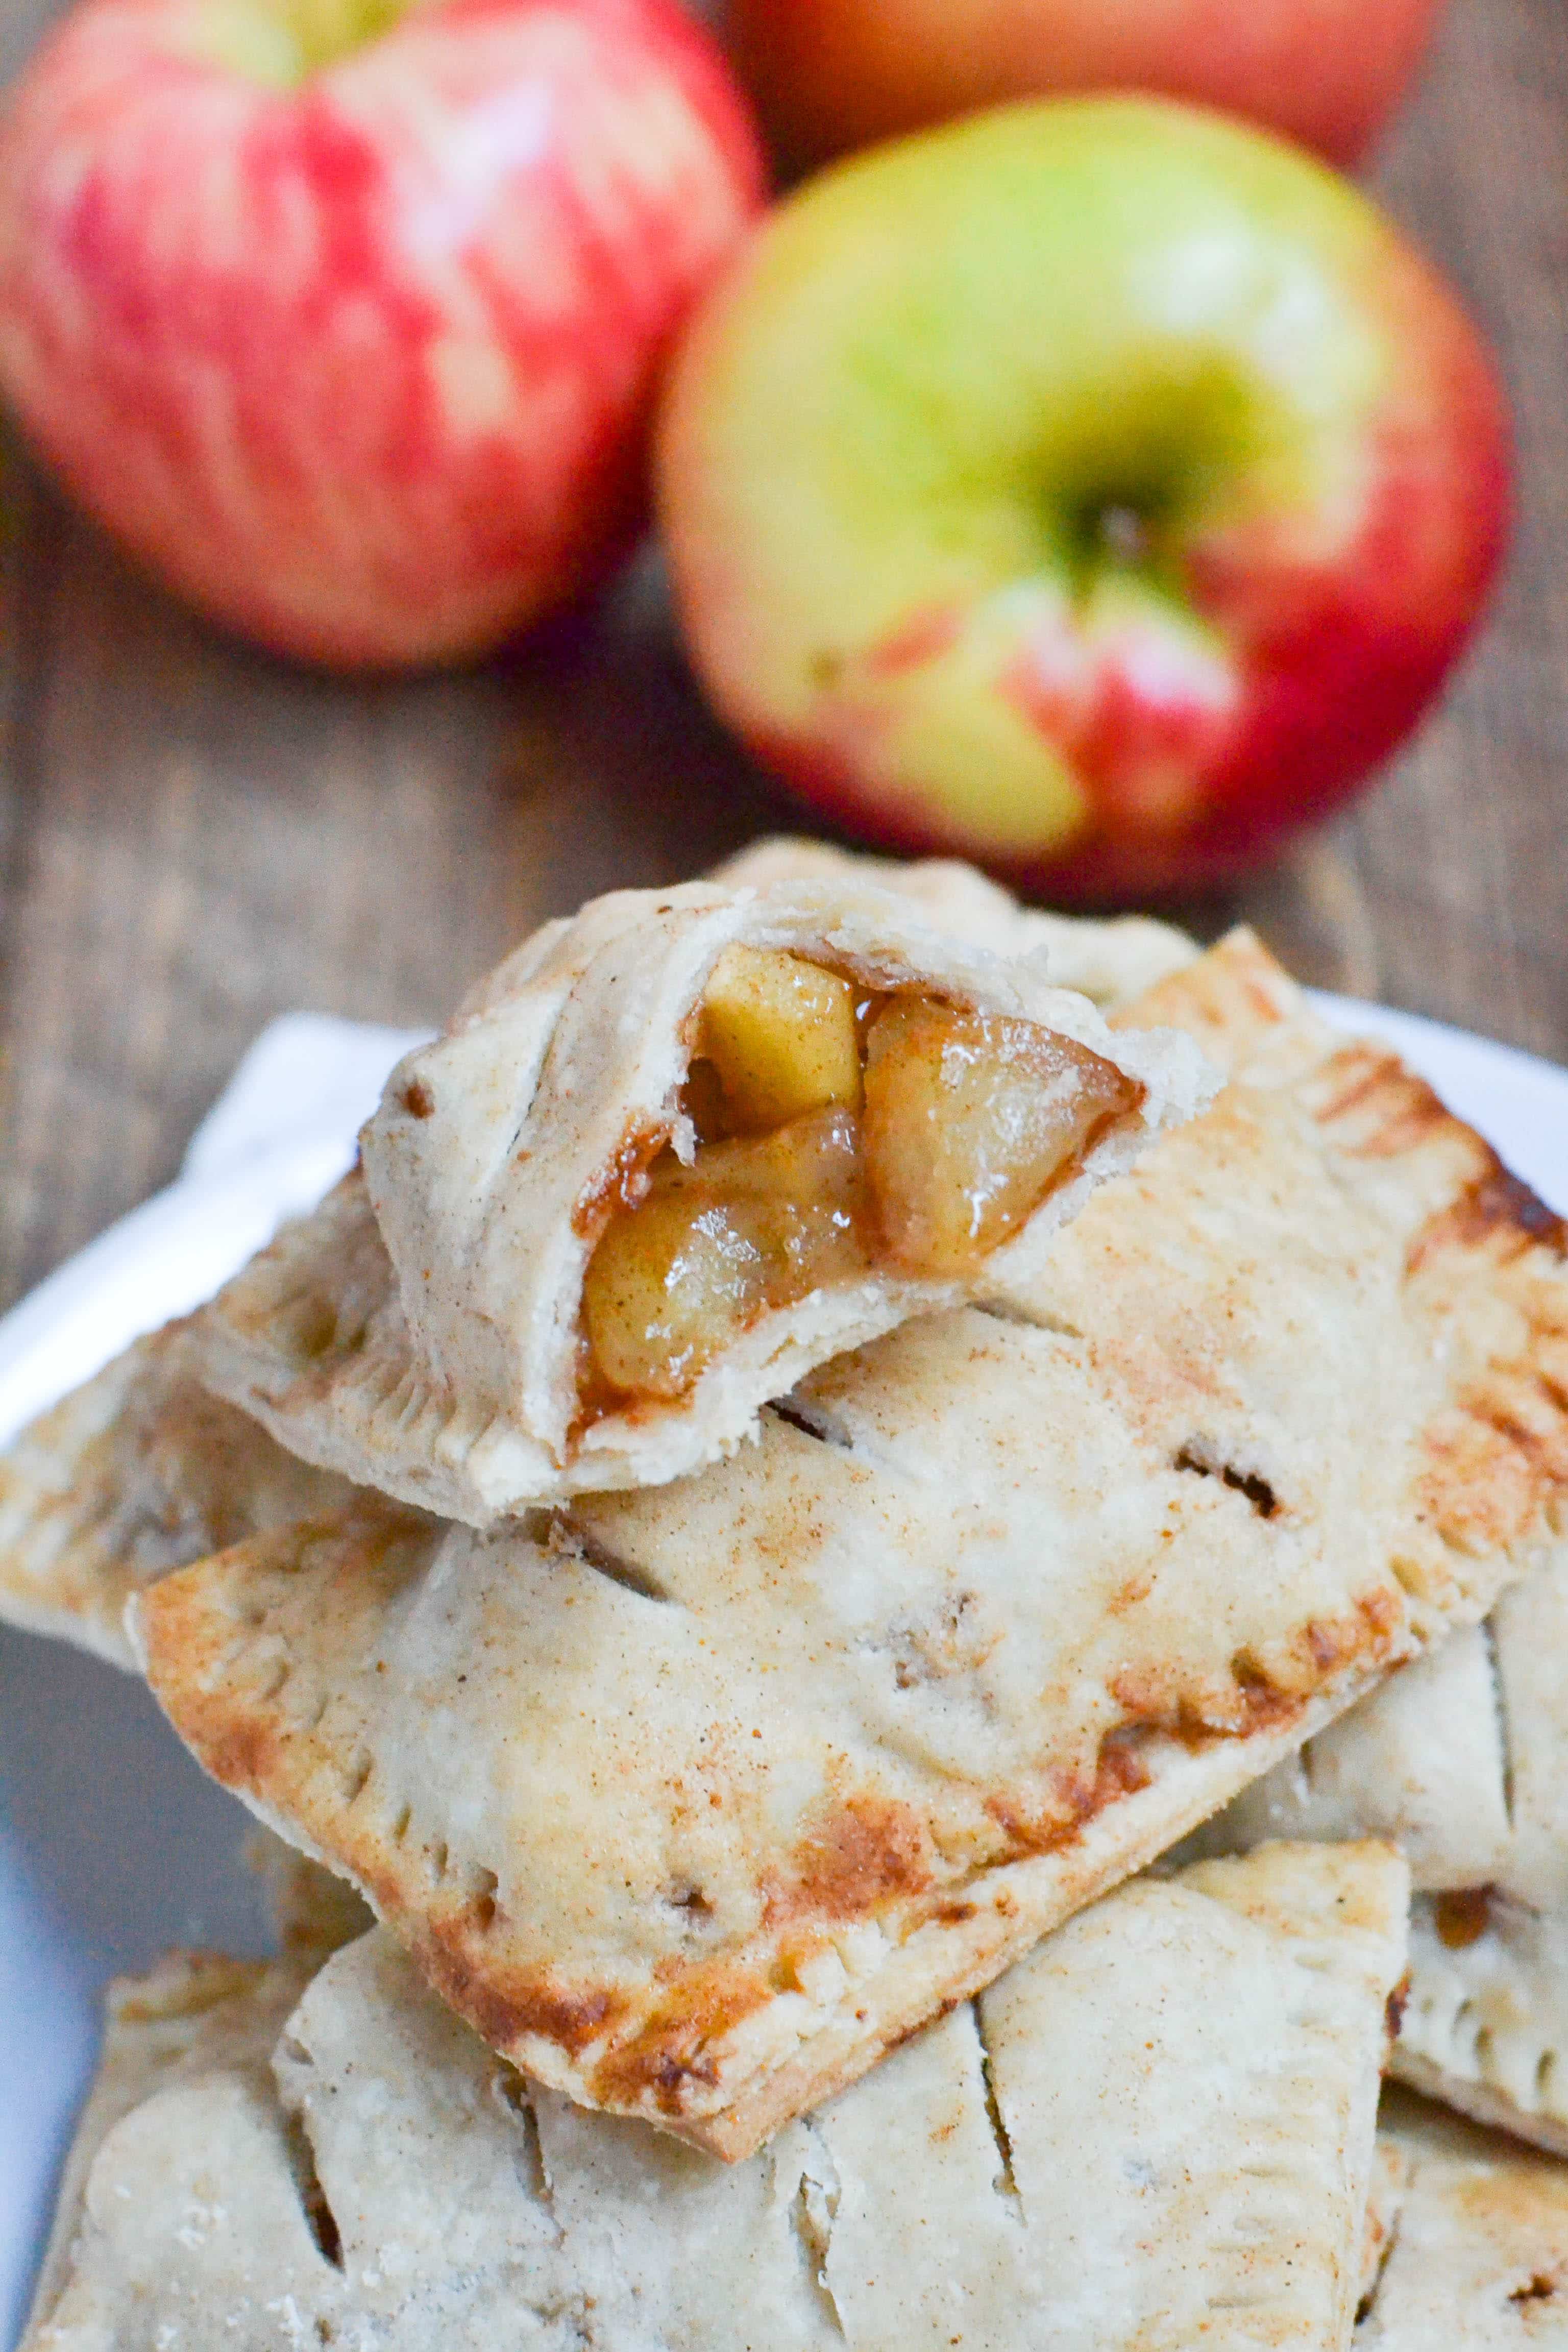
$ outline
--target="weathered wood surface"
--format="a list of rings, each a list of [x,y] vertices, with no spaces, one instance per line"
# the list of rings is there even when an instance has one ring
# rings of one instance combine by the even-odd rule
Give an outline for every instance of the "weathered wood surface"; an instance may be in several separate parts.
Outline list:
[[[788,816],[709,720],[679,660],[651,565],[641,565],[599,610],[480,673],[416,685],[344,686],[295,672],[214,635],[142,583],[19,464],[13,471],[0,748],[0,1306],[173,1172],[186,1138],[247,1040],[275,1012],[305,1004],[403,1022],[437,1017],[475,973],[534,921],[611,884],[673,879]],[[1307,977],[1414,1007],[1568,1060],[1568,22],[1559,0],[1456,0],[1421,92],[1386,150],[1378,182],[1398,213],[1461,286],[1503,352],[1519,417],[1522,522],[1515,560],[1489,630],[1440,712],[1374,799],[1235,898],[1184,911],[1206,933],[1246,913]],[[0,70],[15,69],[47,10],[22,0],[0,24]]]

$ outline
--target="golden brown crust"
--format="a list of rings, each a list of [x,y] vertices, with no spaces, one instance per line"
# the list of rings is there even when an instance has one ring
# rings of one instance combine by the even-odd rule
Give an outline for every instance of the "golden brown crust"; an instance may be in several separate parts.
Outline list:
[[[190,1326],[181,1322],[143,1339],[26,1427],[0,1455],[0,1617],[31,1631],[68,1640],[128,1669],[135,1664],[123,1633],[124,1606],[132,1593],[164,1573],[309,1511],[334,1506],[351,1493],[346,1483],[294,1459],[243,1412],[206,1393],[195,1376]]]
[[[545,1548],[528,1531],[486,1540],[395,1514],[250,1547],[165,1583],[142,1604],[154,1688],[181,1731],[219,1777],[357,1879],[453,2004],[527,2069],[577,2098],[642,2115],[731,2156],[860,2071],[928,2016],[984,1983],[1052,1925],[1145,1862],[1430,1640],[1479,1615],[1531,1559],[1568,1485],[1546,1379],[1565,1296],[1559,1239],[1495,1177],[1483,1145],[1381,1049],[1349,1045],[1315,1021],[1256,942],[1238,936],[1159,992],[1159,1013],[1235,1045],[1226,1095],[1086,1208],[1025,1298],[917,1324],[815,1374],[746,1454],[677,1487],[577,1502]],[[1535,1380],[1529,1421],[1513,1390]]]
[[[1282,1725],[1248,1723],[1244,1744],[1222,1732],[1141,1743],[1108,1738],[1100,1770],[1044,1818],[984,1800],[989,1839],[947,1857],[914,1810],[853,1801],[813,1818],[759,1891],[760,1930],[737,1948],[679,1967],[657,1964],[641,1985],[584,1974],[565,1952],[554,1967],[528,1959],[504,1879],[470,1852],[455,1853],[440,1822],[405,1794],[392,1757],[370,1758],[305,1668],[294,1714],[280,1707],[299,1626],[326,1622],[327,1684],[353,1685],[355,1661],[375,1676],[386,1662],[372,1654],[428,1577],[438,1532],[418,1515],[370,1501],[352,1519],[267,1538],[167,1581],[142,1601],[153,1687],[209,1770],[303,1842],[321,1846],[403,1936],[435,1989],[492,2042],[537,2074],[595,2105],[639,2114],[731,2158],[744,2155],[778,2124],[868,2068],[940,2009],[981,1989],[1049,1926],[1160,1852],[1174,1834],[1325,1713],[1322,1702],[1298,1701]],[[843,1932],[886,1945],[883,1961],[793,2057],[739,2085],[725,2054],[781,1994],[800,1993],[834,1958]],[[476,1748],[474,1773],[492,1769]]]
[[[1255,934],[1244,926],[1231,932],[1199,960],[1168,975],[1110,1015],[1113,1027],[1172,1025],[1198,1039],[1208,1057],[1233,1075],[1284,1029],[1300,1022],[1300,995],[1290,977],[1262,948]]]

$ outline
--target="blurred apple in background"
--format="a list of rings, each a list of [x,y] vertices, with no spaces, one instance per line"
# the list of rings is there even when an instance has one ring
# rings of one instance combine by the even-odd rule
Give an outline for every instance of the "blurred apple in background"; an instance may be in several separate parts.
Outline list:
[[[1121,89],[1186,99],[1235,112],[1299,140],[1340,164],[1356,161],[1395,106],[1417,66],[1440,0],[728,0],[731,46],[781,152],[795,166],[809,165],[867,142],[1015,98]]]
[[[491,645],[594,579],[639,519],[653,381],[675,330],[756,208],[762,169],[748,110],[710,37],[668,0],[436,0],[405,12],[387,0],[84,0],[9,95],[0,124],[0,382],[34,440],[81,501],[191,602],[281,651],[341,665],[403,665],[463,656]]]
[[[872,152],[821,176],[772,215],[698,316],[673,374],[658,448],[661,512],[689,646],[716,704],[762,760],[830,817],[891,847],[958,852],[1057,893],[1104,898],[1223,880],[1343,797],[1411,727],[1467,640],[1507,536],[1508,439],[1502,398],[1485,349],[1449,293],[1362,195],[1296,149],[1217,117],[1153,101],[1101,99],[1005,109]]]

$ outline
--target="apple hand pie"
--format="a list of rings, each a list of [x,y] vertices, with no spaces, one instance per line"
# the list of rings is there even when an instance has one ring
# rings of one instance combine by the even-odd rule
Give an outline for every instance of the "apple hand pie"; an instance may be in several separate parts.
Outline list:
[[[920,1313],[1026,1281],[1097,1180],[1124,1170],[1161,1129],[1199,1108],[1212,1087],[1187,1038],[1111,1033],[1088,1001],[1047,984],[1037,959],[1010,962],[921,928],[906,899],[851,878],[750,891],[707,884],[613,895],[540,933],[477,991],[447,1034],[403,1061],[363,1135],[363,1171],[229,1285],[207,1317],[207,1379],[298,1453],[382,1490],[477,1524],[578,1491],[663,1482],[721,1455],[755,1431],[758,1411],[816,1364]]]
[[[1163,1851],[1403,1661],[1485,1611],[1535,1559],[1568,1470],[1520,1419],[1568,1295],[1556,1234],[1480,1142],[1386,1051],[1329,1032],[1245,935],[1161,985],[1156,1017],[1190,1024],[1236,1076],[1216,1103],[1101,1189],[1004,1313],[966,1308],[919,1319],[814,1374],[763,1419],[758,1444],[679,1484],[592,1498],[481,1534],[373,1501],[178,1572],[135,1603],[154,1694],[202,1762],[281,1832],[352,1876],[448,2000],[533,2075],[584,2103],[639,2116],[731,2155],[841,2086],[940,2008],[994,1978],[1040,1935]]]
[[[1404,1870],[1386,1847],[1278,1849],[1174,1884],[1138,1883],[1085,1914],[992,1989],[932,2025],[870,2076],[736,2168],[530,2085],[437,2003],[384,1929],[340,1950],[290,2003],[286,1967],[179,1960],[112,1995],[103,2074],[80,2127],[26,2352],[221,2345],[240,2352],[334,2344],[416,2352],[531,2344],[543,2352],[1034,2352],[1347,2351],[1352,2322],[1387,1999],[1403,1966]]]
[[[1233,1852],[1265,1839],[1387,1835],[1405,1849],[1418,1891],[1411,1922],[1411,1988],[1393,2064],[1402,2079],[1471,2116],[1568,2157],[1568,1548],[1559,1544],[1550,1561],[1508,1591],[1485,1625],[1458,1633],[1430,1656],[1414,1664],[1251,1788],[1189,1843],[1189,1851]]]
[[[130,1670],[137,1664],[122,1629],[129,1594],[163,1574],[260,1531],[346,1502],[353,1492],[346,1482],[283,1451],[253,1419],[206,1392],[197,1378],[191,1326],[179,1322],[133,1344],[92,1379],[30,1423],[0,1454],[0,1621],[70,1642]]]

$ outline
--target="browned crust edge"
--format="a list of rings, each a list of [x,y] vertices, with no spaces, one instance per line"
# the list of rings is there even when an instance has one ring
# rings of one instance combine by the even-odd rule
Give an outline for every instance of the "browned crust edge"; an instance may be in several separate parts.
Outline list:
[[[232,1588],[258,1556],[290,1540],[280,1534],[169,1577],[136,1604],[152,1689],[206,1769],[267,1820],[342,1869],[404,1938],[437,1993],[502,2053],[565,2095],[613,2113],[638,2116],[732,2161],[751,2153],[782,2122],[855,2078],[934,2014],[981,1988],[1070,1914],[1148,1862],[1376,1683],[1387,1658],[1402,1648],[1393,1620],[1372,1612],[1361,1649],[1339,1661],[1332,1691],[1253,1710],[1237,1727],[1185,1741],[1160,1730],[1146,1748],[1112,1738],[1072,1831],[1040,1837],[1020,1820],[1012,1857],[938,1889],[929,1885],[896,1821],[866,1820],[863,1844],[823,1854],[804,1940],[826,1918],[883,1919],[893,1932],[879,1967],[816,2024],[792,2061],[731,2088],[723,2040],[775,1990],[788,1937],[716,1963],[705,1981],[647,1992],[556,1981],[498,1969],[486,1949],[495,1916],[494,1880],[486,1871],[461,1881],[442,1858],[433,1892],[430,1848],[416,1839],[405,1845],[343,1807],[340,1764],[307,1727],[279,1728],[235,1682],[228,1664],[248,1628]],[[310,1531],[335,1549],[343,1538],[358,1556],[348,1572],[374,1578],[411,1538],[427,1548],[429,1522],[385,1505]]]
[[[750,2151],[780,2122],[852,2078],[941,2007],[976,1990],[1067,1915],[1152,1857],[1373,1686],[1399,1648],[1378,1643],[1321,1661],[1328,1679],[1315,1696],[1111,1790],[1065,1844],[991,1865],[962,1888],[947,1888],[895,1946],[857,2012],[831,2013],[794,2059],[719,2105],[722,2054],[703,2053],[774,1990],[745,1961],[730,1963],[730,1983],[687,1999],[678,2028],[626,1994],[537,1982],[506,1986],[484,1957],[489,1888],[454,1888],[436,1901],[378,1864],[333,1814],[333,1852],[382,1914],[399,1927],[441,1993],[508,2055],[571,2095],[647,2119],[732,2159]],[[1568,1496],[1568,1389],[1540,1352],[1568,1336],[1563,1227],[1391,1052],[1327,1034],[1315,1066],[1299,1081],[1332,1148],[1353,1159],[1437,1154],[1433,1209],[1408,1252],[1409,1277],[1452,1290],[1451,1318],[1462,1316],[1466,1287],[1516,1308],[1527,1340],[1519,1359],[1489,1363],[1462,1385],[1428,1434],[1429,1468],[1419,1502],[1449,1549],[1493,1570],[1435,1597],[1446,1622],[1480,1615],[1523,1561],[1508,1558]],[[208,1614],[178,1619],[192,1570],[142,1604],[167,1655],[181,1659],[178,1696],[153,1685],[209,1769],[274,1821],[279,1801],[289,1802],[307,1838],[322,1833],[309,1791],[314,1769],[297,1752],[286,1759],[275,1730],[224,1701]],[[1152,992],[1133,1017],[1171,1019],[1193,1004],[1234,1047],[1245,1031],[1259,1050],[1299,1003],[1293,985],[1250,938],[1237,934],[1202,965]],[[607,2033],[615,2045],[606,2061],[578,2063]],[[883,1885],[854,1916],[872,1916],[892,1890]],[[205,1697],[193,1707],[189,1692],[205,1681]]]

